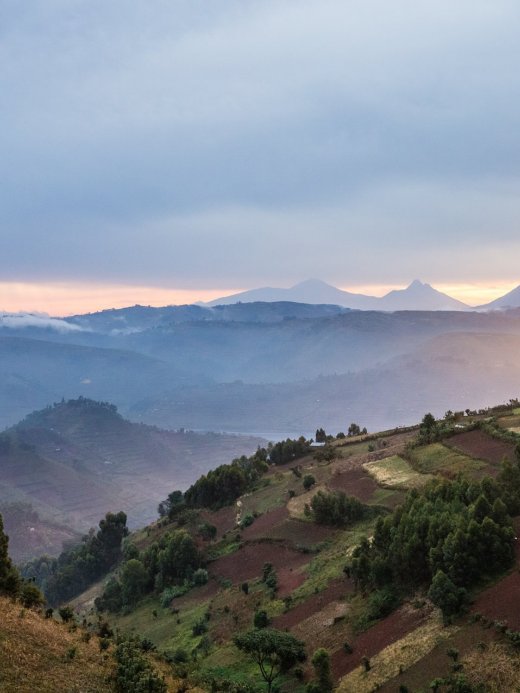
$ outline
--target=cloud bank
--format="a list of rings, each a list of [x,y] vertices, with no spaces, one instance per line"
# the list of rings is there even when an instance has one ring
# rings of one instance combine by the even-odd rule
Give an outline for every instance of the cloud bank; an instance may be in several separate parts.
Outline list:
[[[192,288],[286,284],[316,275],[342,286],[362,282],[402,282],[418,275],[431,282],[518,277],[520,201],[520,42],[520,6],[511,0],[414,3],[403,0],[251,0],[208,3],[201,0],[139,1],[34,0],[30,6],[10,0],[4,3],[0,39],[2,107],[0,216],[3,280],[97,280]]]

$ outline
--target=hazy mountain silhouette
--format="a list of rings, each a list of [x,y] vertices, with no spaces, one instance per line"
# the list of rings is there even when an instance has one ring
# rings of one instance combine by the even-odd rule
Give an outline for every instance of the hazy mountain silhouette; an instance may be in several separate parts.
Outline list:
[[[297,284],[289,288],[273,288],[269,287],[254,289],[214,300],[207,305],[213,306],[241,302],[264,301],[268,302],[281,301],[292,301],[312,304],[329,303],[353,309],[393,311],[406,310],[470,310],[469,306],[449,296],[418,280],[413,281],[406,289],[392,291],[380,298],[344,291],[317,279],[310,279]]]
[[[503,296],[487,304],[478,307],[479,310],[502,310],[520,307],[520,285]]]

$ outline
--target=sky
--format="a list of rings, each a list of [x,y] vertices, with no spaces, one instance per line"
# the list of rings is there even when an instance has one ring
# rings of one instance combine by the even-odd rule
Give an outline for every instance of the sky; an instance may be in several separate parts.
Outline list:
[[[131,0],[0,0],[0,309],[37,309],[59,314],[100,307],[206,300],[256,286],[287,286],[314,276],[340,287],[379,295],[417,277],[476,305],[519,285],[520,229],[520,4],[512,0],[405,1],[369,0]]]

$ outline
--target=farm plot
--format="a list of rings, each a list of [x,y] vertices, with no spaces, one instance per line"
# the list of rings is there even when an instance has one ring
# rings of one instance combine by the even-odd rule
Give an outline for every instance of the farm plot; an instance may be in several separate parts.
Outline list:
[[[404,489],[417,488],[422,486],[434,477],[430,476],[432,475],[419,473],[413,469],[409,463],[401,457],[396,455],[377,461],[366,463],[363,466],[374,478],[380,486],[391,488]]]
[[[477,476],[481,476],[484,470],[487,470],[488,464],[482,460],[472,458],[440,443],[436,443],[414,449],[410,453],[413,464],[419,471],[425,474],[438,473],[450,476],[455,476],[459,473]]]
[[[445,445],[468,456],[485,461],[494,466],[498,466],[506,456],[510,460],[514,460],[515,452],[514,445],[505,441],[494,438],[479,429],[467,432],[458,434],[445,441]]]
[[[281,543],[264,541],[266,542],[253,542],[243,545],[237,552],[220,558],[210,564],[209,571],[212,576],[230,581],[234,584],[260,577],[265,563],[271,563],[277,571],[278,581],[278,596],[283,597],[288,595],[306,580],[306,575],[299,569],[310,561],[308,556]]]

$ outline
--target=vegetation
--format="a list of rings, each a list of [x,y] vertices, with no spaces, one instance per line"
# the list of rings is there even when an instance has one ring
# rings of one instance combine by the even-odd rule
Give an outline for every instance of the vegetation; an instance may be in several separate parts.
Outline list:
[[[100,521],[98,533],[91,532],[84,537],[82,543],[64,551],[55,559],[45,556],[25,564],[21,570],[24,577],[35,580],[43,591],[48,602],[53,605],[69,600],[108,572],[120,559],[122,555],[121,547],[123,538],[129,533],[126,524],[127,517],[123,511],[116,514],[109,513]]]
[[[145,550],[123,562],[118,577],[111,577],[105,587],[103,594],[96,599],[96,607],[101,611],[118,612],[121,608],[134,606],[143,596],[152,591],[163,592],[163,599],[169,601],[187,591],[194,585],[206,584],[208,577],[207,571],[201,569],[202,558],[193,538],[186,530],[181,529],[165,533],[158,541],[154,542]],[[174,590],[168,592],[165,588],[175,586]]]
[[[116,688],[119,693],[166,693],[167,687],[164,680],[152,666],[148,660],[142,653],[136,642],[132,641],[125,641],[117,645],[115,656],[117,662],[116,677]]]
[[[495,574],[508,568],[512,564],[514,534],[506,508],[499,498],[500,488],[494,481],[486,479],[480,483],[471,483],[463,479],[452,482],[435,480],[421,491],[414,490],[409,493],[404,503],[389,516],[377,519],[372,542],[365,539],[354,551],[351,569],[352,575],[360,586],[373,588],[394,587],[408,591],[426,585],[448,618],[463,604],[463,594],[453,590],[474,585],[484,576]],[[448,589],[449,595],[444,603],[440,596],[441,588]]]
[[[350,525],[363,518],[365,512],[365,508],[361,502],[354,497],[350,497],[341,491],[337,491],[329,493],[322,491],[318,491],[311,500],[310,505],[315,521],[319,524],[329,525],[343,527]]]
[[[0,595],[17,596],[20,590],[21,584],[19,573],[13,565],[8,553],[8,538],[4,531],[2,515],[0,513]]]
[[[273,683],[280,674],[287,671],[297,663],[305,660],[304,644],[293,636],[288,633],[266,628],[253,630],[246,633],[235,636],[234,641],[236,647],[252,658],[259,667],[262,678],[266,682],[268,693],[273,690]]]
[[[315,672],[315,680],[308,684],[306,688],[306,693],[332,693],[333,689],[333,682],[331,673],[330,658],[328,651],[323,648],[319,648],[314,654],[311,661]]]

